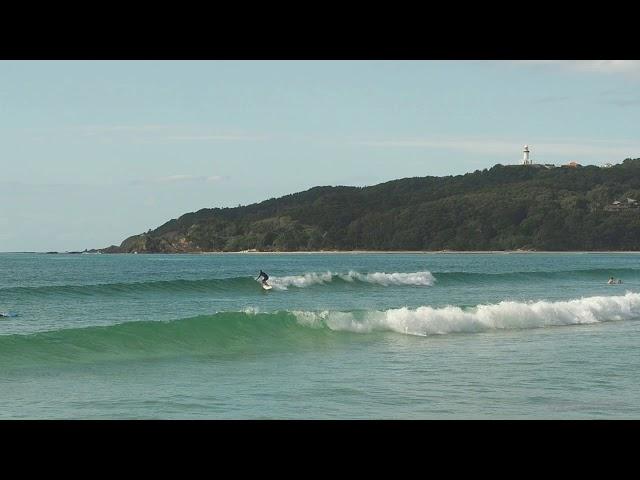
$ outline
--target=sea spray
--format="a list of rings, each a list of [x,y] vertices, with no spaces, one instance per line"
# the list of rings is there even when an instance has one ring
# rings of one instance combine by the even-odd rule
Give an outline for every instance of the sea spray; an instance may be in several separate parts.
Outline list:
[[[432,286],[435,281],[435,277],[428,271],[404,273],[400,272],[388,273],[383,272],[361,273],[352,270],[345,274],[333,273],[329,272],[323,273],[306,273],[303,275],[279,277],[270,277],[269,282],[275,289],[284,290],[291,286],[301,288],[307,287],[313,285],[320,285],[329,283],[335,280],[340,280],[351,283],[357,282],[387,286],[393,285],[398,286]]]
[[[621,320],[628,320],[640,318],[640,294],[629,292],[622,296],[598,296],[555,302],[544,301],[526,302],[503,301],[496,304],[480,305],[466,309],[456,306],[449,306],[437,308],[422,306],[415,309],[401,308],[360,313],[354,312],[293,312],[300,324],[313,327],[325,326],[331,330],[363,333],[375,331],[389,331],[422,336],[453,333],[470,333],[502,329],[522,329],[554,326],[584,324]]]
[[[348,281],[358,280],[359,281],[386,286],[391,285],[418,285],[430,286],[434,284],[435,280],[434,276],[428,271],[409,273],[383,273],[377,272],[362,274],[351,270],[347,275],[339,275],[343,280]]]
[[[289,287],[292,286],[300,288],[304,288],[313,285],[320,285],[333,281],[334,276],[330,271],[325,273],[306,273],[302,275],[296,275],[280,277],[273,276],[269,278],[268,283],[272,285],[277,290],[285,290]]]

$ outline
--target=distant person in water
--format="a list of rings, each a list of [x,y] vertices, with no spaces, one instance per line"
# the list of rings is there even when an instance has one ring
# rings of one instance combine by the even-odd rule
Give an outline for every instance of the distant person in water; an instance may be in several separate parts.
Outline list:
[[[261,270],[259,275],[256,279],[256,280],[262,277],[263,277],[262,283],[265,285],[269,285],[267,283],[267,281],[269,277],[266,273]]]
[[[607,283],[610,284],[614,284],[615,282],[613,277],[610,277]]]

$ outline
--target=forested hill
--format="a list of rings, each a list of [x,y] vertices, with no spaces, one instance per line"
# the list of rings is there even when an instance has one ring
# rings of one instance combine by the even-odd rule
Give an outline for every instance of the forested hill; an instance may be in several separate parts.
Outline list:
[[[546,168],[542,166],[502,166],[457,176],[404,178],[368,187],[320,187],[251,205],[232,208],[212,208],[186,214],[146,233],[129,237],[119,245],[100,250],[106,253],[128,252],[153,253],[256,250],[261,251],[372,250],[595,250],[640,250],[640,211],[629,198],[640,200],[640,157],[606,169],[594,166]]]

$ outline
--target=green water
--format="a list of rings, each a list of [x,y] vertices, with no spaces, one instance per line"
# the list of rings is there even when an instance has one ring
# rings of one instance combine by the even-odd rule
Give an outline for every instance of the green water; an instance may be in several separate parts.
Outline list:
[[[630,254],[272,254],[174,255],[78,255],[0,254],[0,311],[10,316],[0,317],[0,418],[310,418],[315,419],[392,418],[639,418],[640,255]],[[273,291],[264,292],[255,278],[261,268],[270,274]],[[623,280],[623,285],[606,285],[610,275]]]

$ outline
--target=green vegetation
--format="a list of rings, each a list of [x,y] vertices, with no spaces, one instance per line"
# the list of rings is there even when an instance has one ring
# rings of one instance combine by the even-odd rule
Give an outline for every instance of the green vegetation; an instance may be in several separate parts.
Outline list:
[[[541,166],[497,166],[459,176],[406,178],[368,187],[320,187],[251,205],[232,208],[203,209],[170,221],[152,231],[126,239],[121,245],[107,248],[102,252],[181,252],[258,250],[265,251],[361,250],[592,250],[640,250],[640,209],[610,212],[603,209],[612,202],[627,197],[640,199],[640,159],[629,159],[611,168],[588,167],[547,169]]]

